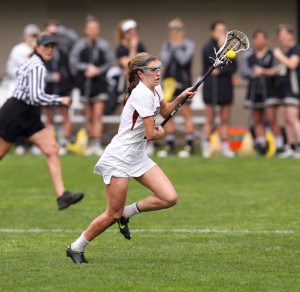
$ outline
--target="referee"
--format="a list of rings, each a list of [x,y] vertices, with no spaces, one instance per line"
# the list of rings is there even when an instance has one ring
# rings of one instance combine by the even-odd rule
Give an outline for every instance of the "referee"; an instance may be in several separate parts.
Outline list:
[[[58,153],[59,147],[55,139],[41,121],[40,114],[40,106],[51,105],[60,105],[69,106],[72,100],[67,96],[50,95],[45,93],[45,80],[47,69],[46,71],[45,63],[52,59],[57,41],[50,35],[42,35],[37,41],[33,52],[29,55],[29,59],[18,68],[17,75],[17,84],[12,97],[8,99],[0,110],[0,159],[2,159],[16,141],[18,137],[23,136],[33,143],[37,145],[47,157],[47,164],[51,179],[53,183],[57,198],[58,209],[61,210],[81,200],[85,194],[82,193],[71,193],[65,190],[62,178],[61,168]]]

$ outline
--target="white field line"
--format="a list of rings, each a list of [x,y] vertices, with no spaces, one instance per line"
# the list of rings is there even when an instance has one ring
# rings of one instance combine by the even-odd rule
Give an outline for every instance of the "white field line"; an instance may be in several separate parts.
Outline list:
[[[151,233],[212,233],[235,234],[300,234],[300,231],[286,230],[246,230],[248,229],[242,230],[227,230],[205,229],[131,229],[131,233],[140,233],[144,232]],[[80,233],[84,230],[74,229],[67,230],[59,229],[42,229],[36,228],[38,229],[0,229],[0,233]],[[118,232],[118,230],[108,230],[105,232]]]

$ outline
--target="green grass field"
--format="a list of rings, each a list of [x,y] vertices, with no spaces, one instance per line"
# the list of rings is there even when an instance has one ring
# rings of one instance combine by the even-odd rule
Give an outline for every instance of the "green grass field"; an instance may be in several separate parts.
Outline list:
[[[44,158],[27,155],[19,158],[10,153],[0,164],[0,241],[1,245],[0,268],[0,291],[300,291],[300,161],[290,159],[238,158],[234,159],[216,158],[205,160],[198,155],[188,159],[173,157],[165,159],[154,159],[171,179],[179,195],[179,203],[171,209],[150,213],[146,213],[133,217],[130,223],[133,239],[127,242],[118,232],[116,225],[92,242],[86,250],[86,256],[91,263],[87,265],[76,265],[64,255],[67,245],[79,236],[93,218],[105,210],[106,202],[102,178],[93,174],[93,167],[98,157],[81,157],[70,154],[61,158],[66,188],[76,191],[84,191],[86,195],[82,202],[63,211],[57,211],[56,201]],[[128,203],[136,202],[151,193],[131,179],[128,194]]]

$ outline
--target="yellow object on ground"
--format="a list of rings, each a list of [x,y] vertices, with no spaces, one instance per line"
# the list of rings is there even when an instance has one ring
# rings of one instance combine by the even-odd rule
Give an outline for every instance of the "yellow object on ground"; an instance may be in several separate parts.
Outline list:
[[[254,146],[254,142],[251,134],[249,131],[245,133],[243,138],[241,147],[239,151],[238,152],[239,156],[244,157],[250,156],[254,156],[255,155]]]
[[[268,152],[266,153],[266,157],[270,158],[271,157],[275,154],[276,150],[276,147],[274,138],[273,134],[269,131],[266,134],[266,139],[268,143]]]
[[[76,142],[68,145],[66,147],[68,151],[71,151],[78,155],[84,155],[85,150],[87,149],[88,141],[88,136],[85,128],[81,128],[77,133],[76,138],[77,136]]]

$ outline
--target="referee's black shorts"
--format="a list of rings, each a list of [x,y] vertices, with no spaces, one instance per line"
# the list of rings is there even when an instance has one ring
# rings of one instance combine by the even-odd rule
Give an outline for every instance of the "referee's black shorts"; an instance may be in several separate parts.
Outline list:
[[[38,107],[28,105],[23,102],[18,100],[14,98],[9,98],[4,104],[0,110],[0,136],[7,142],[11,143],[15,143],[18,137],[22,136],[28,138],[45,127],[41,120],[40,108]]]

